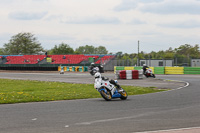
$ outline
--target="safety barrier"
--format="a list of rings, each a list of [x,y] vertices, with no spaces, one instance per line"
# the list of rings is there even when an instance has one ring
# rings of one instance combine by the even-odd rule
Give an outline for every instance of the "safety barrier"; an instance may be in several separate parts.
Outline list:
[[[154,67],[154,73],[157,74],[165,74],[165,67]]]
[[[165,74],[184,74],[184,67],[165,67]]]
[[[134,70],[134,67],[124,67],[124,70]]]
[[[121,79],[139,79],[143,78],[143,74],[142,70],[116,70],[116,74],[115,75],[116,77],[114,78]]]
[[[134,70],[141,70],[143,68],[141,67],[134,67]]]
[[[119,66],[115,66],[114,69],[115,74],[117,70],[142,70],[142,67],[133,67]],[[150,67],[152,70],[154,73],[154,67]]]
[[[66,72],[84,72],[88,71],[88,67],[86,66],[58,66],[58,71],[61,71],[63,68],[64,72],[68,71]]]
[[[125,70],[125,67],[123,66],[114,66],[114,73],[116,73],[116,71],[123,70]]]
[[[184,70],[184,74],[200,74],[200,67],[185,67]]]
[[[150,67],[152,70],[154,74],[200,74],[200,67]],[[115,65],[114,70],[117,75],[116,71],[123,70],[140,70],[143,68],[141,67],[134,67],[118,66],[120,67],[116,66]]]

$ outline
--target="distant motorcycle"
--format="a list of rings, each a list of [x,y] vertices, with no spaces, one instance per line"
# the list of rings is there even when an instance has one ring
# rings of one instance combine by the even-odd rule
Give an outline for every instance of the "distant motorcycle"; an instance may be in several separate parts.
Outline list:
[[[155,73],[154,75],[152,69],[148,68],[144,74],[147,78],[150,77],[156,78],[155,77]]]
[[[126,100],[128,96],[125,90],[121,88],[120,89],[119,91],[115,86],[116,85],[111,84],[108,78],[104,79],[106,78],[102,78],[100,73],[98,72],[96,72],[95,75],[95,80],[94,87],[101,95],[106,101],[109,101],[114,98],[120,98],[122,100]],[[114,81],[117,83],[117,80]]]

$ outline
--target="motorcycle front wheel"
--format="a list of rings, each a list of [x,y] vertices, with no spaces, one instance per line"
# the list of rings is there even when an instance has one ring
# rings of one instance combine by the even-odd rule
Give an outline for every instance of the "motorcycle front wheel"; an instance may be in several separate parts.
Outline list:
[[[118,92],[121,94],[121,98],[120,96],[121,100],[126,100],[128,96],[127,92],[125,90],[121,92]]]
[[[101,92],[100,93],[103,98],[107,101],[110,101],[112,97],[111,94],[111,92],[106,90],[107,89],[103,89],[99,91]]]

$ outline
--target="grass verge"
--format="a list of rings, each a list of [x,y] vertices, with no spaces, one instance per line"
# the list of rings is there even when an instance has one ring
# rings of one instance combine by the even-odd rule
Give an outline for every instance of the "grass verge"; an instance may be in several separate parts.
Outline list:
[[[99,93],[94,89],[93,84],[77,84],[58,82],[47,82],[41,81],[21,80],[1,79],[0,80],[0,104],[16,103],[35,102],[49,101],[64,100],[80,99],[95,98],[99,98],[101,97]],[[159,92],[165,90],[160,90],[156,89],[153,87],[145,87],[125,86],[121,86],[127,91],[128,95],[135,95],[142,94]]]

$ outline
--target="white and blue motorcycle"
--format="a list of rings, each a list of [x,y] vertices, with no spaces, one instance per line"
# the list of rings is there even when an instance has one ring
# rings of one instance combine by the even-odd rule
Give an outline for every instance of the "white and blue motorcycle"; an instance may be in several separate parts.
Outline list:
[[[122,100],[126,100],[128,96],[125,90],[120,87],[121,88],[118,88],[114,85],[116,85],[120,86],[117,84],[117,80],[113,81],[115,80],[110,80],[110,82],[108,78],[106,78],[102,77],[100,73],[98,72],[96,72],[94,76],[95,78],[94,88],[97,90],[106,101],[109,101],[114,98],[120,98]]]

